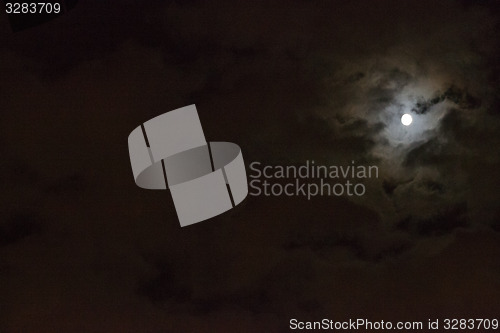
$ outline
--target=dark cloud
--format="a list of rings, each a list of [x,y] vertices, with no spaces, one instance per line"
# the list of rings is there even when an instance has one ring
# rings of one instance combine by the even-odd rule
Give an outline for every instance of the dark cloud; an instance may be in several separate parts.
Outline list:
[[[397,226],[400,229],[423,236],[433,236],[447,234],[457,228],[462,228],[467,227],[469,223],[467,220],[467,207],[466,203],[461,203],[448,207],[443,207],[441,211],[432,217],[424,220],[412,217],[408,217],[398,223]]]
[[[412,111],[418,114],[424,114],[428,112],[432,107],[442,102],[447,100],[455,104],[463,109],[478,109],[481,105],[481,101],[467,92],[457,87],[452,85],[441,95],[435,97],[427,101],[422,99],[416,103]]]
[[[4,222],[0,226],[0,247],[15,243],[20,241],[30,236],[35,235],[40,233],[42,229],[42,224],[39,217],[33,213],[25,212],[17,212],[19,213],[14,213],[7,217],[6,217]]]
[[[409,151],[404,161],[404,165],[413,167],[421,165],[430,165],[441,164],[443,160],[442,156],[446,154],[446,147],[443,147],[443,144],[439,142],[439,139],[435,138],[425,142],[421,143],[421,144]]]

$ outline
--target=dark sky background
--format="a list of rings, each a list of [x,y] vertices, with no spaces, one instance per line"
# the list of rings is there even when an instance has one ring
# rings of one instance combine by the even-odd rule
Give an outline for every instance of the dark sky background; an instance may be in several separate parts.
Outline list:
[[[492,318],[500,314],[500,69],[499,16],[498,1],[114,1],[87,0],[62,17],[35,28],[13,33],[4,14],[0,19],[0,332],[287,332],[290,317],[306,320],[362,318],[397,321],[436,318]],[[345,197],[287,198],[249,197],[239,207],[208,221],[180,228],[169,192],[143,190],[134,185],[127,147],[127,135],[141,123],[157,115],[190,104],[196,104],[208,140],[231,141],[241,146],[246,164],[256,160],[266,164],[300,164],[309,159],[324,164],[360,163],[379,166],[380,177],[366,182],[367,194],[355,200]],[[398,120],[405,111],[414,114],[414,124],[405,129]]]

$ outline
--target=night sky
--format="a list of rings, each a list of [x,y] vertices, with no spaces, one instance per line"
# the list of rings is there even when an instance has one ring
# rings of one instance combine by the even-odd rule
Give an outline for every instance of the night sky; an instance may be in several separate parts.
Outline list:
[[[391,321],[449,318],[498,318],[500,311],[500,17],[497,1],[233,1],[118,1],[84,0],[68,13],[34,28],[13,32],[3,11],[0,22],[0,332],[290,332],[289,319],[309,320],[362,318]],[[134,128],[157,115],[195,103],[208,141],[230,141],[240,145],[247,168],[253,160],[270,165],[301,165],[308,159],[324,165],[362,164],[379,166],[379,177],[367,180],[365,196],[279,197],[251,196],[235,208],[208,221],[181,228],[169,192],[145,190],[134,185],[126,138]],[[414,123],[406,128],[399,120],[404,112],[413,115]]]

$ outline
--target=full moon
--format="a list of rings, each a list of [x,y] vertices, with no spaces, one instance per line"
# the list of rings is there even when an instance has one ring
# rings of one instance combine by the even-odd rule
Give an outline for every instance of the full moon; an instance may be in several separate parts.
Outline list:
[[[412,122],[413,120],[411,115],[409,114],[404,114],[401,118],[401,123],[406,126],[409,126]]]

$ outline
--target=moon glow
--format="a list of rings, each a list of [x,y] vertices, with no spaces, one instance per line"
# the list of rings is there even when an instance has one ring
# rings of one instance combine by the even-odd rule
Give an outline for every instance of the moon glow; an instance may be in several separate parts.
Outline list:
[[[409,126],[412,122],[413,120],[411,115],[409,114],[404,114],[401,118],[401,123],[405,126]]]

